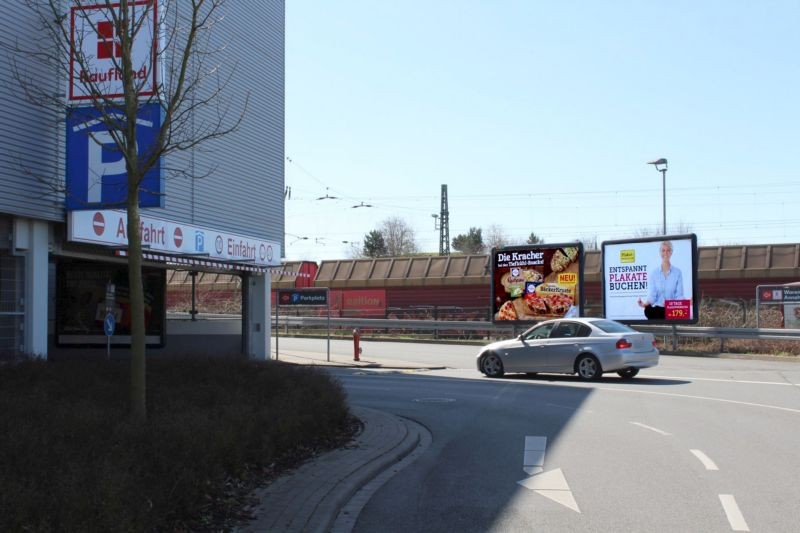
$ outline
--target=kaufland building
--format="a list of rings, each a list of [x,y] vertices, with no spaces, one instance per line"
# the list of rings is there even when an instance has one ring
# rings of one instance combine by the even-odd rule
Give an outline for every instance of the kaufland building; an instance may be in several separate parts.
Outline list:
[[[0,40],[6,49],[0,56],[0,332],[0,359],[25,355],[47,358],[105,348],[108,340],[122,353],[130,340],[127,300],[127,218],[124,206],[114,205],[124,180],[124,164],[103,142],[102,124],[80,111],[80,96],[74,86],[89,74],[51,71],[24,54],[7,52],[35,40],[44,40],[37,15],[22,3],[5,2],[0,19]],[[280,266],[284,229],[284,31],[285,5],[283,0],[235,0],[225,3],[206,47],[221,50],[212,60],[230,77],[221,101],[236,114],[247,108],[237,130],[195,148],[165,156],[147,188],[156,199],[152,207],[142,207],[140,227],[145,254],[145,296],[148,345],[157,353],[187,353],[185,347],[174,341],[165,318],[166,273],[171,269],[236,273],[243,277],[241,353],[260,360],[270,356],[270,269]],[[59,113],[28,102],[14,71],[75,103],[75,114]],[[98,59],[115,55],[114,31],[100,22],[93,25],[94,40],[86,38],[81,46],[96,47]],[[215,121],[218,108],[214,105],[194,111],[189,127]],[[141,109],[141,132],[153,127],[157,110]],[[63,0],[64,12],[90,4],[85,1]],[[155,24],[168,36],[170,16],[164,16]],[[97,78],[118,79],[110,68],[98,70]],[[196,96],[200,99],[217,87],[209,83]],[[170,9],[186,9],[188,2],[169,2]],[[113,315],[114,333],[108,337],[107,315]],[[191,333],[202,339],[202,331]]]

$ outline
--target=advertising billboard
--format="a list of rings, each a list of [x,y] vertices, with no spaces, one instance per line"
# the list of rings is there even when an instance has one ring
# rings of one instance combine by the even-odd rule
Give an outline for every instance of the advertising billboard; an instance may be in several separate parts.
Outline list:
[[[792,283],[781,285],[759,285],[756,290],[757,316],[756,327],[761,327],[759,322],[760,312],[761,305],[781,306],[783,315],[783,327],[787,329],[800,329],[800,283]]]
[[[493,322],[530,323],[534,321],[567,316],[580,316],[583,306],[582,278],[584,257],[582,243],[574,243],[521,246],[493,249],[491,254],[492,268],[491,308]]]
[[[694,234],[665,236],[619,241],[607,241],[602,244],[602,277],[603,299],[606,318],[632,323],[651,323],[690,324],[698,321],[697,275],[697,240]]]

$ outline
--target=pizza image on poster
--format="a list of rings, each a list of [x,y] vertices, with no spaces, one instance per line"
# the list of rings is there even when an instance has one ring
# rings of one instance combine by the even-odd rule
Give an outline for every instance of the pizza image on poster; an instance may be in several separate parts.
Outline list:
[[[581,243],[569,243],[561,245],[542,245],[511,247],[492,250],[492,321],[497,322],[528,322],[568,316],[581,316],[581,285],[583,261],[583,249]]]

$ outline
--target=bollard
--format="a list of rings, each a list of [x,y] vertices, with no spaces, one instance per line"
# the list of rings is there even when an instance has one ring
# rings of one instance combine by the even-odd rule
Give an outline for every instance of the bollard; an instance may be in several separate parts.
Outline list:
[[[360,332],[358,328],[353,329],[354,353],[354,361],[360,361],[360,355],[361,351],[360,344]]]

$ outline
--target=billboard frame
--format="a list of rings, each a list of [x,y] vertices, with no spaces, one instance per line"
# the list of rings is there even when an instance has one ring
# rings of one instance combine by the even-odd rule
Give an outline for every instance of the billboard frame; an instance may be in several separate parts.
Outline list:
[[[576,316],[584,316],[585,310],[584,275],[585,253],[583,243],[576,241],[571,242],[549,243],[510,246],[499,248],[492,248],[490,254],[490,300],[491,322],[495,324],[510,325],[514,327],[523,326],[531,327],[543,321],[563,317],[549,316],[543,316],[539,319],[519,320],[496,320],[497,311],[496,300],[499,296],[496,290],[497,262],[497,254],[506,252],[511,253],[528,252],[542,250],[557,250],[567,248],[578,248],[578,270],[577,274],[578,278],[576,285],[578,293],[573,305],[577,308],[578,312]]]
[[[676,325],[686,325],[698,323],[699,317],[699,283],[698,272],[699,258],[696,233],[687,234],[663,235],[648,237],[607,241],[601,242],[601,295],[603,307],[603,317],[627,324]],[[607,305],[608,282],[606,258],[606,247],[610,245],[619,245],[647,243],[659,243],[665,241],[678,241],[681,240],[690,240],[692,249],[691,268],[692,279],[691,314],[690,319],[631,319],[609,316]]]

